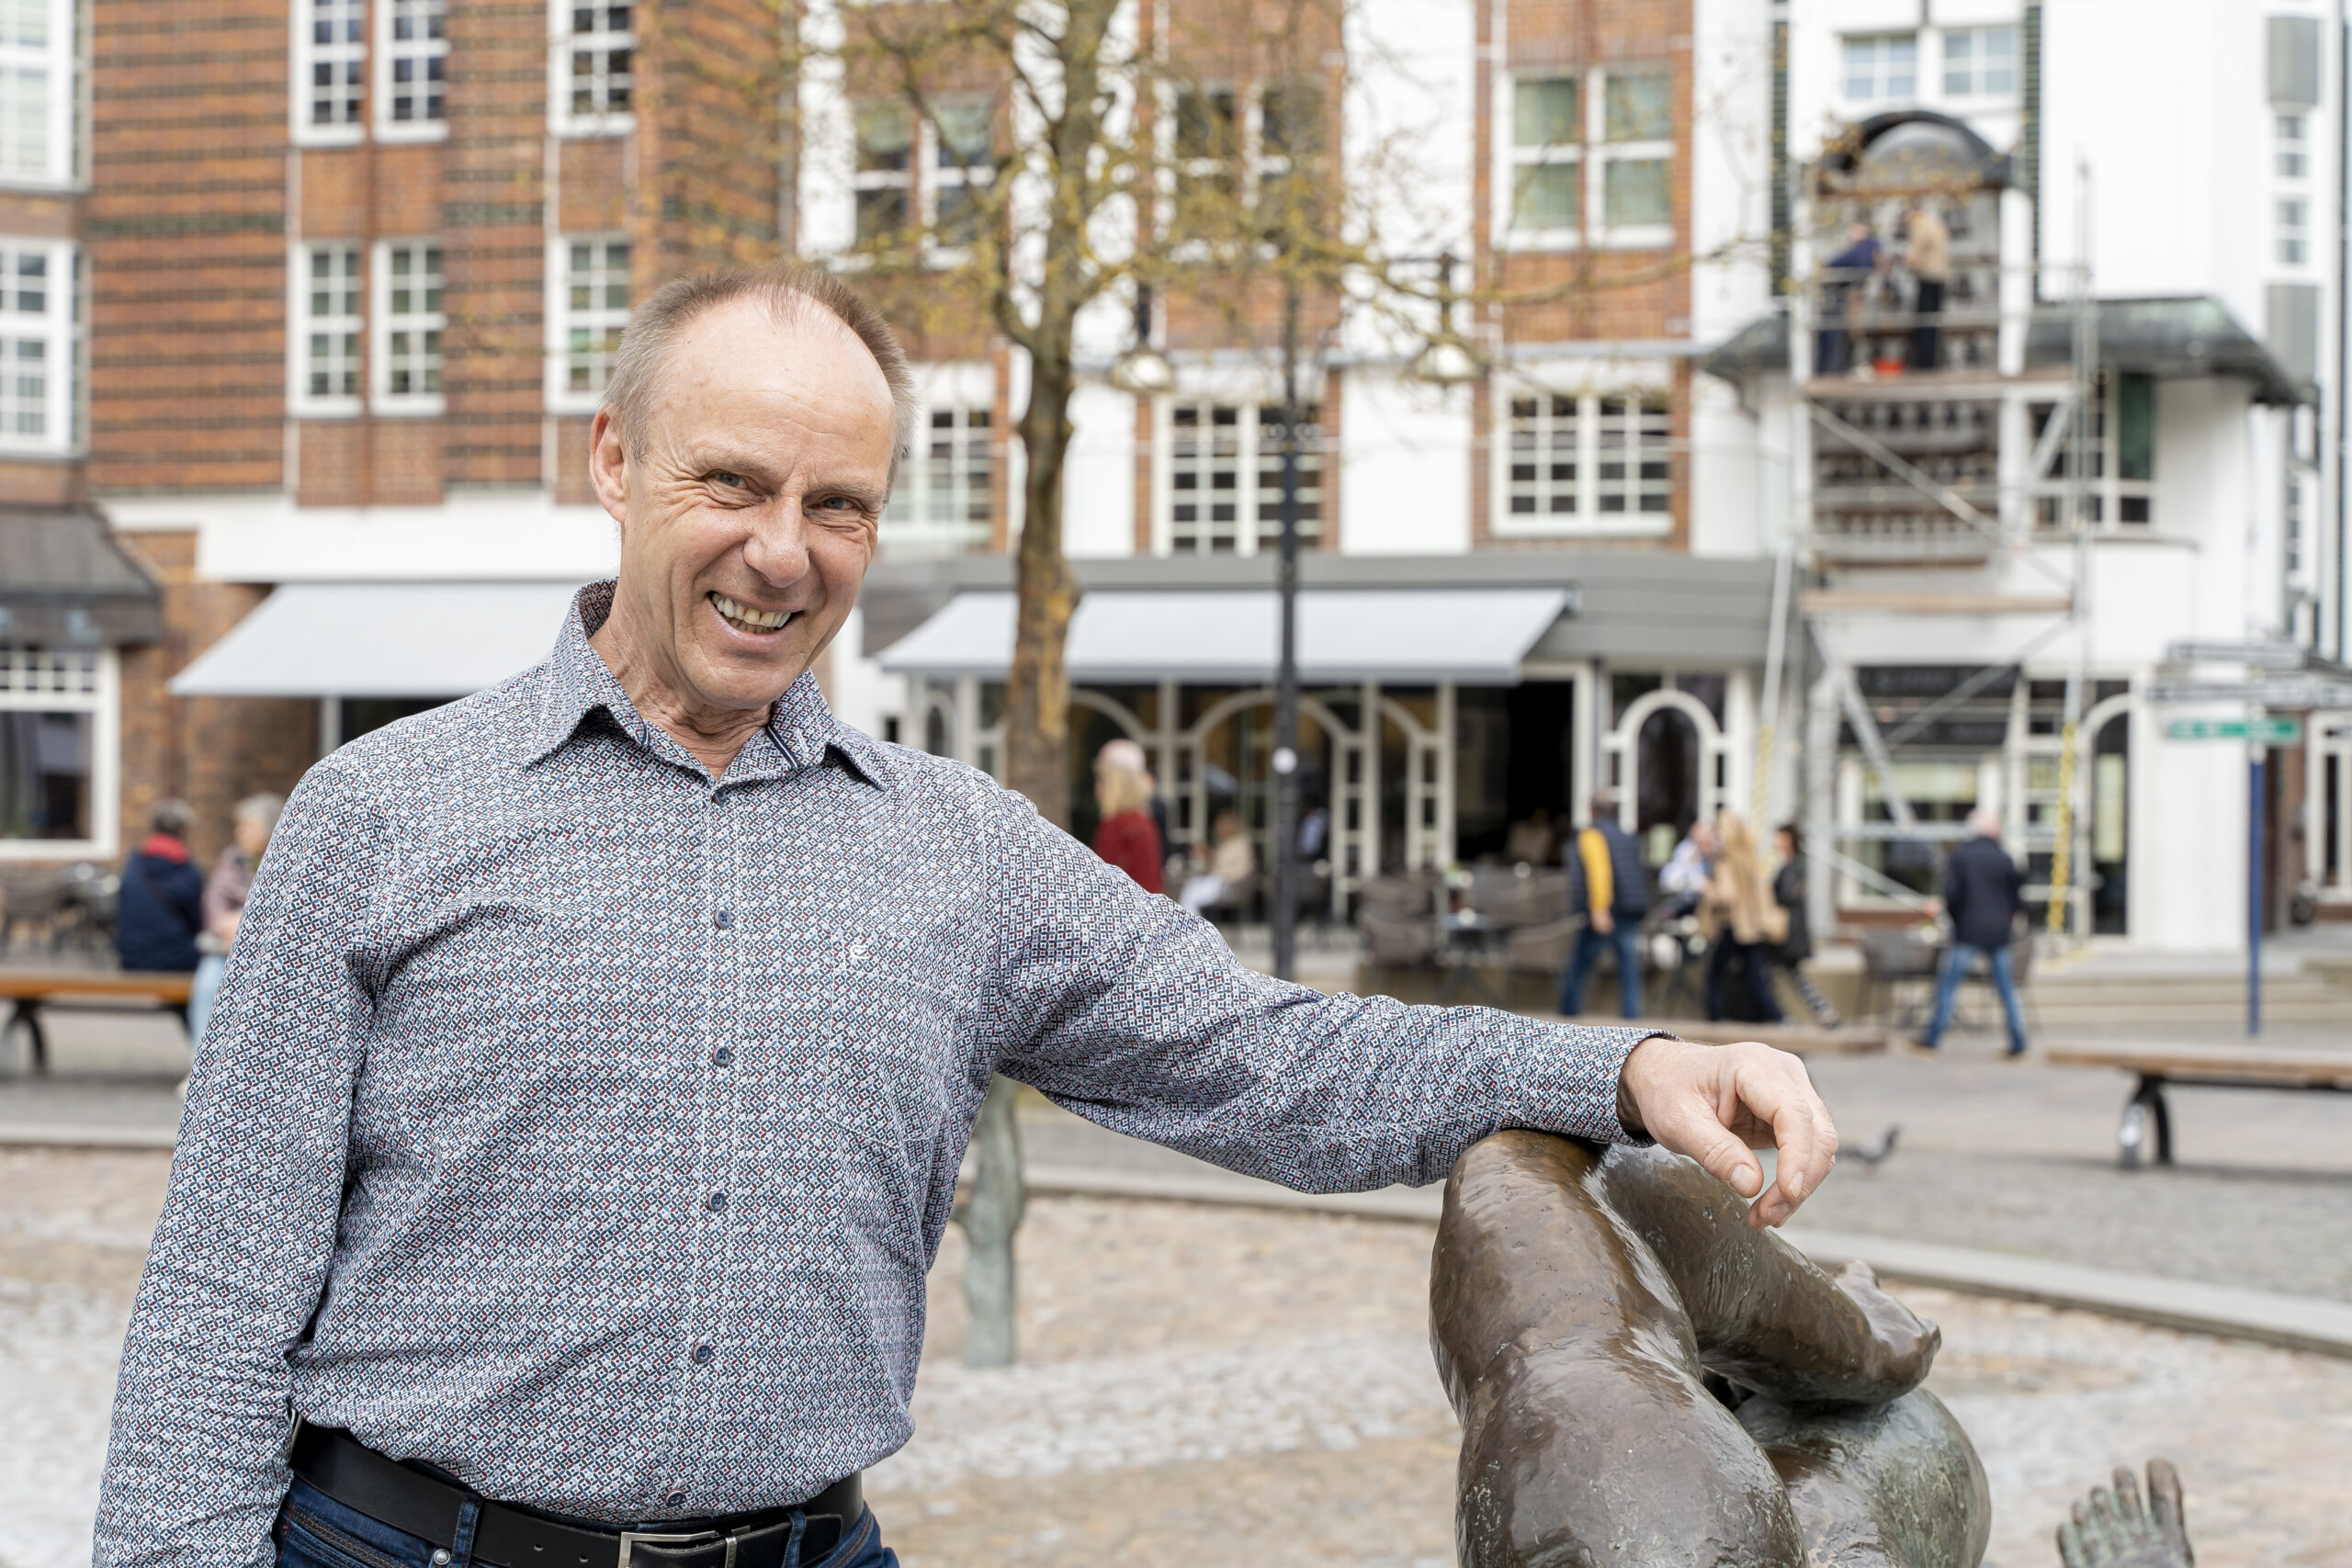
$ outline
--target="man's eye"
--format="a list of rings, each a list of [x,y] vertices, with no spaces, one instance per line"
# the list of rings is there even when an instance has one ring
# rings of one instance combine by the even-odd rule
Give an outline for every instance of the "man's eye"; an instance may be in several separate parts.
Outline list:
[[[749,483],[743,477],[731,471],[720,470],[710,475],[714,482],[731,488],[743,488]]]

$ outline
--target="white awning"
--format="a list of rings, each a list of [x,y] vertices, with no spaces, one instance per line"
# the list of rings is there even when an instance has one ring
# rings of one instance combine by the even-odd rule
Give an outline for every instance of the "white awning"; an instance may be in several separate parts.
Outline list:
[[[169,683],[175,695],[390,697],[455,697],[483,689],[547,658],[555,642],[578,585],[548,582],[298,583],[281,587]]]
[[[1555,589],[1307,590],[1298,595],[1297,655],[1303,681],[1516,684],[1522,658],[1567,606],[1567,592]],[[1278,599],[1271,590],[1184,592],[1096,591],[1082,597],[1069,635],[1068,660],[1071,679],[1091,684],[1180,681],[1198,684],[1250,684],[1272,678],[1277,658]],[[1010,664],[1014,635],[1014,595],[998,591],[963,593],[879,656],[886,671],[941,678],[1002,679]]]

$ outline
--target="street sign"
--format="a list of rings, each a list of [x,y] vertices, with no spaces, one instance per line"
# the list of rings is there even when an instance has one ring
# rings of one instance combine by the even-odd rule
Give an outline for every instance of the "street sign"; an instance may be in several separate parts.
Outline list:
[[[2270,746],[2296,745],[2301,739],[2301,720],[2291,717],[2267,716],[2260,718],[2213,719],[2177,718],[2167,722],[2166,738],[2176,740],[2203,740],[2256,741]]]
[[[2278,708],[2333,708],[2352,706],[2352,682],[2306,673],[2254,682],[2211,682],[2159,680],[2150,682],[2142,692],[2147,701],[2159,705],[2202,703],[2245,702]]]
[[[2167,649],[2167,661],[2176,664],[2217,663],[2243,664],[2267,670],[2294,671],[2303,668],[2306,651],[2299,645],[2286,642],[2215,642],[2186,641],[2171,644]]]

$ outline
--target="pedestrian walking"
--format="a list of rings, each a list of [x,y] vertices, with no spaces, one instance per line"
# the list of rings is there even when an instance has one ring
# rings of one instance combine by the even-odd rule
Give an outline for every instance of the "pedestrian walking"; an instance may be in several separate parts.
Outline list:
[[[1932,207],[1921,203],[1911,206],[1905,213],[1906,251],[1904,262],[1915,283],[1912,328],[1905,367],[1914,372],[1939,368],[1940,353],[1940,319],[1951,270],[1950,230]]]
[[[1713,827],[1703,819],[1694,820],[1671,854],[1659,877],[1660,889],[1667,896],[1667,911],[1678,919],[1694,913],[1713,871],[1718,846]]]
[[[1713,874],[1698,906],[1702,931],[1712,945],[1703,990],[1704,1010],[1710,1021],[1780,1022],[1784,1018],[1770,985],[1770,953],[1787,935],[1786,918],[1763,871],[1752,832],[1739,813],[1720,812],[1715,831],[1719,845]]]
[[[200,1044],[255,872],[284,805],[283,795],[262,792],[242,799],[233,810],[232,841],[223,849],[203,887],[201,909],[204,929],[197,941],[200,956],[192,984],[188,1025],[192,1049]]]
[[[1915,1044],[1935,1050],[1951,1023],[1961,982],[1977,957],[1985,959],[2003,1008],[2008,1034],[2007,1055],[2013,1058],[2028,1052],[2028,1043],[2015,982],[2010,943],[2017,919],[2023,910],[2023,874],[2001,842],[2002,822],[1998,813],[1980,808],[1968,817],[1971,837],[1953,851],[1946,865],[1942,886],[1942,902],[1952,937],[1939,975],[1934,1011],[1926,1033]]]
[[[546,661],[469,697],[368,733],[314,765],[289,801],[253,886],[179,1127],[171,1180],[125,1340],[93,1554],[97,1568],[345,1564],[891,1568],[860,1473],[908,1441],[927,1288],[978,1106],[1000,1073],[1133,1134],[1294,1188],[1329,1191],[1442,1180],[1469,1145],[1506,1126],[1659,1143],[1752,1196],[1749,1224],[1781,1223],[1830,1171],[1835,1128],[1796,1058],[1764,1048],[1318,992],[1243,968],[1219,937],[1102,861],[977,769],[874,739],[833,718],[812,669],[854,605],[917,408],[914,379],[889,328],[832,272],[785,267],[677,278],[637,305],[589,434],[589,480],[618,527],[619,572],[576,593]],[[1747,1139],[1779,1148],[1769,1185]]]
[[[116,945],[120,968],[135,972],[194,972],[200,957],[196,940],[203,926],[204,875],[194,864],[187,841],[195,812],[184,800],[167,799],[156,806],[151,819],[152,830],[125,862],[118,899]]]
[[[1634,838],[1619,824],[1614,794],[1603,788],[1590,795],[1590,822],[1573,836],[1563,860],[1567,877],[1569,912],[1585,919],[1560,982],[1560,1012],[1573,1019],[1582,1012],[1584,988],[1591,969],[1605,949],[1615,953],[1622,1016],[1630,1019],[1640,1017],[1640,927],[1651,906],[1649,878]]]
[[[1133,740],[1122,739],[1107,742],[1098,753],[1093,775],[1100,817],[1093,840],[1094,851],[1108,863],[1121,869],[1147,892],[1160,893],[1163,887],[1164,860],[1161,836],[1150,812],[1152,790],[1142,748]]]
[[[1784,823],[1775,829],[1776,850],[1780,864],[1773,880],[1773,897],[1783,913],[1787,934],[1772,952],[1773,965],[1786,975],[1816,1023],[1834,1028],[1843,1021],[1804,966],[1813,954],[1807,904],[1807,869],[1804,856],[1802,830],[1795,822]]]

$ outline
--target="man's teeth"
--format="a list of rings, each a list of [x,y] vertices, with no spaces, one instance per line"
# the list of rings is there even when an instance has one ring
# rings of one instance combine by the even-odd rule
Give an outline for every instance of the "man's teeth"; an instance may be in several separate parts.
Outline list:
[[[716,609],[729,621],[747,629],[763,631],[780,629],[789,622],[793,612],[766,612],[752,609],[723,594],[713,592],[709,597]]]

